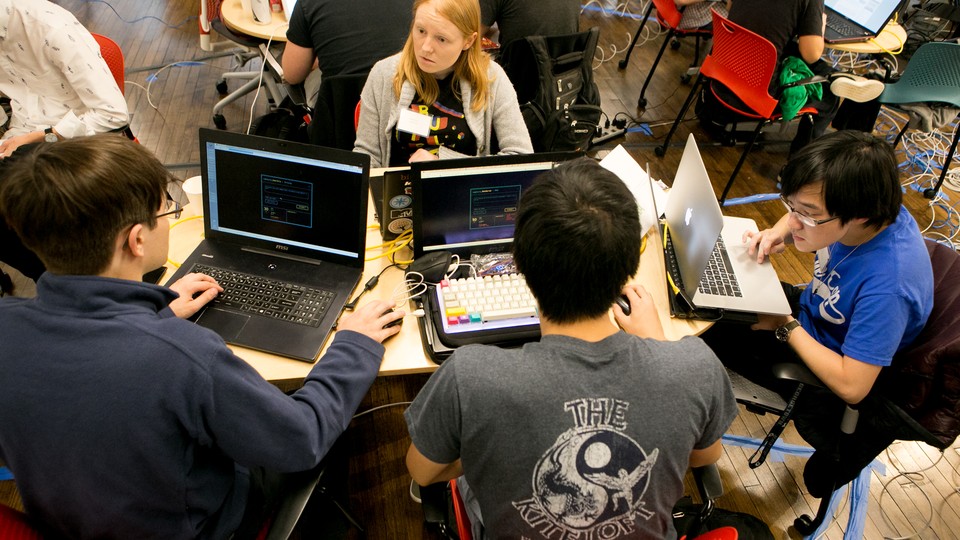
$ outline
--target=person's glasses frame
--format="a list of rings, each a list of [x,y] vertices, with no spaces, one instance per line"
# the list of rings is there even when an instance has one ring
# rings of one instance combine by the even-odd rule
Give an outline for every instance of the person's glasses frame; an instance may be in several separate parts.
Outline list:
[[[839,218],[839,216],[834,216],[823,219],[815,219],[796,210],[782,194],[779,197],[781,202],[788,212],[796,216],[799,221],[804,225],[808,227],[815,227],[835,220]]]
[[[179,219],[181,215],[183,209],[181,205],[171,197],[168,192],[166,199],[165,211],[156,215],[157,218],[171,216],[175,219]]]

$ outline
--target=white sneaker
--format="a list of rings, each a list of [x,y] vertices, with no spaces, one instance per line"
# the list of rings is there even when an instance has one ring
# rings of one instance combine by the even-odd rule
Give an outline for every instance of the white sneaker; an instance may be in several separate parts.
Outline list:
[[[879,81],[857,76],[849,74],[838,74],[830,84],[830,90],[834,95],[860,103],[872,101],[881,95],[884,89],[884,84]]]
[[[422,500],[420,494],[420,486],[413,480],[411,480],[409,490],[409,494],[412,500],[419,504],[422,504]]]

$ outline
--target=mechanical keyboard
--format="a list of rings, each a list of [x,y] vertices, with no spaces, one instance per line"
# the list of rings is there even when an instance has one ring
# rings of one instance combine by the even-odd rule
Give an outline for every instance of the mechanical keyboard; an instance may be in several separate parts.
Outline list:
[[[306,286],[274,280],[250,274],[197,264],[191,268],[191,272],[203,273],[214,278],[225,289],[210,303],[215,306],[288,321],[313,327],[318,327],[335,295],[333,292]]]
[[[438,332],[442,340],[453,346],[474,343],[503,343],[511,341],[535,339],[539,337],[539,322],[538,309],[522,275],[518,274],[507,274],[476,278],[461,278],[442,281],[432,292]]]

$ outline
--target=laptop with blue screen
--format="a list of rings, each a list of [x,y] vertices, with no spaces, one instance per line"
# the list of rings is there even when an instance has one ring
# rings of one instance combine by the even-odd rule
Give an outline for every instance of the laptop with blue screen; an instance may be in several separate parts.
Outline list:
[[[196,323],[217,332],[226,342],[310,362],[316,359],[350,295],[359,282],[364,266],[369,172],[369,155],[217,130],[201,129],[199,133],[203,195],[205,238],[180,267],[168,284],[193,271],[212,275],[226,290],[194,317]]]
[[[411,169],[413,196],[413,237],[415,258],[444,250],[457,255],[463,263],[470,261],[471,257],[496,253],[510,254],[516,216],[522,194],[540,174],[553,168],[558,162],[576,157],[577,153],[555,153],[483,157],[413,163]],[[534,314],[510,316],[511,307],[498,308],[496,316],[486,310],[482,314],[464,313],[460,321],[453,322],[443,308],[441,287],[433,286],[426,295],[425,308],[441,342],[449,348],[474,343],[508,344],[539,339],[539,318]],[[512,260],[509,256],[487,274],[489,278],[512,265]],[[479,269],[475,278],[483,279],[486,272]]]

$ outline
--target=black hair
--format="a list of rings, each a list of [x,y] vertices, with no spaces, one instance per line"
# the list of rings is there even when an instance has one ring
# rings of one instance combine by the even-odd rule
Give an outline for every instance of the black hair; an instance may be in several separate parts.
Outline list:
[[[820,182],[825,207],[831,216],[837,216],[842,224],[857,218],[866,218],[866,226],[880,227],[895,221],[902,203],[902,193],[896,161],[892,146],[883,140],[864,132],[852,130],[842,130],[822,136],[801,149],[786,165],[781,174],[781,194],[788,197],[808,185]]]
[[[518,270],[524,274],[529,288],[537,300],[542,317],[558,323],[570,323],[597,317],[606,313],[626,283],[638,268],[642,236],[636,200],[625,184],[615,175],[587,157],[563,163],[540,176],[522,197],[518,211],[513,250]]]

